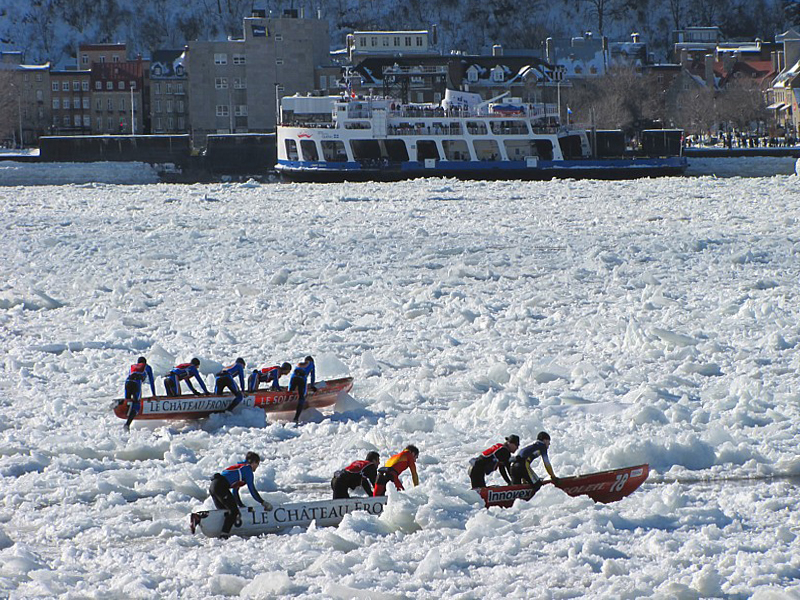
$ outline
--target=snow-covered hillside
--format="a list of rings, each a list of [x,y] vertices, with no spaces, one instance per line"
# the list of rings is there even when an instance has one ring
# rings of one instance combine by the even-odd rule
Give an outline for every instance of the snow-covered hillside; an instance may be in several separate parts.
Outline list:
[[[791,23],[784,8],[793,4],[787,0],[676,0],[669,2],[650,0],[443,0],[436,2],[409,0],[400,3],[390,0],[298,0],[287,3],[277,0],[189,0],[185,2],[170,2],[163,0],[69,0],[4,0],[0,5],[0,50],[23,50],[29,63],[50,61],[57,65],[74,63],[78,43],[127,42],[132,52],[148,56],[158,48],[181,48],[188,40],[221,38],[241,34],[241,19],[254,8],[264,8],[277,14],[288,8],[301,9],[308,15],[316,14],[318,9],[330,23],[331,42],[334,47],[344,47],[345,35],[355,29],[419,29],[437,25],[443,51],[487,52],[495,42],[511,48],[538,48],[546,37],[567,37],[601,31],[598,8],[602,7],[603,33],[613,40],[627,41],[631,32],[639,32],[657,56],[665,56],[671,42],[670,33],[676,27],[718,25],[730,39],[771,39]]]

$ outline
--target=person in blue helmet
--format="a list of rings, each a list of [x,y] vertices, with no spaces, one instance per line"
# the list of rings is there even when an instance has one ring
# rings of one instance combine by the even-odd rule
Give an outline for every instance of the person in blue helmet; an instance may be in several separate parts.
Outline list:
[[[223,538],[228,536],[234,524],[241,526],[241,514],[239,509],[245,506],[240,497],[239,489],[246,485],[252,497],[267,510],[272,510],[271,504],[261,498],[254,485],[254,473],[260,464],[260,457],[257,453],[250,451],[245,455],[245,461],[225,468],[221,473],[216,473],[212,476],[209,491],[211,497],[217,509],[228,509],[223,523],[222,532]]]
[[[305,359],[296,365],[291,377],[290,382],[289,391],[296,391],[298,394],[298,400],[296,412],[293,420],[296,425],[299,421],[299,417],[305,406],[307,388],[316,391],[315,382],[315,366],[314,359],[310,356],[306,356]],[[310,377],[310,387],[308,383]]]
[[[282,375],[287,375],[292,371],[291,363],[285,362],[282,365],[269,367],[265,367],[260,370],[253,370],[248,380],[248,391],[251,392],[257,391],[261,382],[271,383],[270,389],[274,391],[280,390],[279,379]]]
[[[549,459],[548,450],[551,440],[550,436],[547,432],[541,431],[537,437],[537,441],[521,450],[515,457],[510,469],[512,481],[514,485],[525,484],[533,486],[536,492],[544,483],[532,469],[531,462],[537,458],[541,457],[543,464],[553,483],[557,486],[559,482],[559,478],[555,476],[554,472]]]
[[[193,394],[201,395],[193,386],[191,380],[193,378],[197,381],[205,394],[210,394],[199,371],[200,361],[198,358],[192,358],[190,362],[177,365],[172,369],[164,379],[164,384],[167,396],[181,396],[181,391],[180,382],[185,381]]]
[[[152,368],[148,365],[145,357],[139,357],[136,363],[130,366],[130,370],[125,382],[125,399],[130,401],[127,416],[127,420],[124,426],[124,430],[128,431],[132,422],[141,409],[141,405],[142,383],[147,379],[151,388],[152,396],[156,396],[153,373]]]
[[[215,394],[218,395],[224,393],[225,389],[229,389],[234,395],[234,399],[227,410],[230,411],[240,404],[243,399],[243,394],[241,390],[245,390],[244,383],[244,370],[246,363],[242,357],[236,359],[234,364],[224,368],[215,375]],[[239,380],[239,387],[236,383],[236,376]]]

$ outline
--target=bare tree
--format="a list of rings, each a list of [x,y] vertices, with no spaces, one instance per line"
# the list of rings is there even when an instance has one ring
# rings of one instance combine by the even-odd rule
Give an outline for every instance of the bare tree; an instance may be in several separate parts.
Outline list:
[[[768,113],[763,93],[757,81],[744,77],[734,77],[733,81],[729,82],[718,96],[717,100],[718,114],[720,119],[739,131],[748,131],[753,123],[768,120]]]

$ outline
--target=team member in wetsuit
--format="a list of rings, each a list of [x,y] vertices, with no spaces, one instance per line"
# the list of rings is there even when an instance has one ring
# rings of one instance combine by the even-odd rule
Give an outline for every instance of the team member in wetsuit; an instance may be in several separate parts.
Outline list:
[[[355,461],[343,469],[336,471],[331,481],[331,485],[333,492],[333,499],[344,499],[349,498],[349,491],[356,489],[360,484],[368,496],[373,496],[373,486],[375,485],[380,456],[378,452],[374,451],[370,451],[367,455],[365,460],[359,460]]]
[[[283,365],[263,368],[260,370],[253,370],[248,380],[248,391],[253,392],[259,389],[260,382],[272,383],[271,388],[274,392],[280,389],[279,378],[290,373],[292,368],[290,363],[284,361]]]
[[[200,360],[197,358],[192,358],[190,362],[180,364],[174,367],[164,379],[164,384],[167,396],[181,396],[180,382],[185,381],[194,395],[201,395],[192,385],[191,378],[195,378],[205,394],[210,394],[199,371]]]
[[[470,460],[470,466],[468,471],[473,489],[486,487],[486,476],[496,470],[500,470],[501,475],[507,484],[511,485],[511,479],[508,472],[512,454],[518,450],[521,441],[517,435],[511,435],[506,438],[505,443],[498,443],[482,452],[479,456]]]
[[[536,492],[544,483],[532,469],[531,463],[536,457],[541,457],[543,464],[553,483],[558,486],[559,480],[555,475],[548,456],[548,450],[551,440],[550,436],[547,432],[541,431],[537,437],[537,441],[521,450],[517,456],[515,457],[510,469],[510,473],[514,484],[528,484],[534,487]]]
[[[258,454],[251,451],[246,454],[245,461],[228,467],[219,473],[213,475],[209,489],[210,494],[217,509],[227,509],[228,511],[223,522],[222,533],[225,538],[229,534],[234,523],[238,526],[242,525],[240,509],[245,506],[239,495],[239,488],[246,485],[252,497],[267,510],[271,510],[273,506],[260,497],[254,485],[254,474],[260,463],[260,458]]]
[[[385,496],[386,486],[389,481],[393,482],[397,489],[402,491],[404,488],[398,476],[407,468],[411,471],[414,486],[419,485],[419,480],[416,469],[416,460],[419,455],[419,451],[415,445],[408,445],[403,451],[393,456],[386,462],[385,466],[378,469],[377,479],[372,496]]]
[[[246,364],[244,359],[240,357],[236,359],[234,364],[224,368],[215,375],[215,394],[222,394],[227,387],[235,396],[231,404],[227,409],[228,411],[232,410],[242,401],[243,397],[242,390],[244,389],[244,368]],[[236,385],[235,377],[239,377],[240,386]]]
[[[130,370],[125,382],[125,399],[130,401],[128,405],[127,421],[124,426],[124,430],[129,430],[131,422],[141,410],[141,401],[142,385],[143,381],[148,380],[151,388],[152,396],[156,396],[153,373],[152,368],[148,365],[145,357],[139,357],[136,364],[130,365]]]
[[[296,391],[298,394],[298,400],[296,412],[293,420],[297,425],[301,413],[305,406],[306,394],[307,387],[316,392],[315,381],[315,366],[314,359],[310,356],[306,356],[304,360],[297,364],[292,374],[290,381],[289,391]],[[310,377],[310,386],[308,386],[308,380]]]

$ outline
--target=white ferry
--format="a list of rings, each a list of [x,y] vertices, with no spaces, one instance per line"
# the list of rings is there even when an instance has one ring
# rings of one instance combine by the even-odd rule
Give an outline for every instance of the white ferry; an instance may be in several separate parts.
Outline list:
[[[558,107],[551,104],[528,104],[503,95],[488,101],[481,101],[479,95],[448,91],[442,104],[403,104],[395,98],[335,96],[318,97],[302,96],[283,97],[277,134],[278,170],[288,180],[311,182],[397,180],[420,177],[453,177],[465,179],[549,179],[554,177],[619,179],[683,174],[688,164],[682,153],[682,130],[646,130],[641,132],[636,149],[629,147],[621,130],[597,131],[559,125]]]

